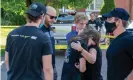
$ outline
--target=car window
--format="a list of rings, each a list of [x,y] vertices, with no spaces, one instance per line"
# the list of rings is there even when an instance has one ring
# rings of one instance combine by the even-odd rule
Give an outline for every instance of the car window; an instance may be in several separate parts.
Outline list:
[[[62,20],[60,19],[65,20],[74,20],[74,16],[68,15],[67,16],[59,17],[58,16],[57,20]]]
[[[59,24],[68,23],[73,23],[74,21],[74,16],[69,14],[61,14],[57,17],[56,21],[57,25],[59,22]]]

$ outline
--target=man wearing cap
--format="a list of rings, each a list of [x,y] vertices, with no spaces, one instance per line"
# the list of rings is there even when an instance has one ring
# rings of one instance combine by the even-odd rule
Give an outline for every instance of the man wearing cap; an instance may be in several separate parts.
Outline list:
[[[45,80],[53,80],[53,75],[52,58],[52,48],[50,40],[39,28],[39,26],[44,20],[46,12],[46,8],[43,4],[39,3],[32,3],[26,13],[26,17],[27,23],[24,25],[17,28],[9,33],[7,39],[5,55],[5,60],[7,71],[7,80],[44,80],[43,77],[44,76],[45,78]],[[44,71],[44,74],[43,73]]]
[[[55,63],[55,40],[53,35],[53,31],[51,27],[52,25],[56,20],[56,12],[55,8],[51,7],[52,6],[47,6],[46,8],[47,10],[44,22],[44,24],[42,24],[41,23],[40,28],[44,33],[45,34],[50,38],[52,45],[53,54],[52,55],[52,63],[54,71],[54,80],[57,80],[57,73]]]
[[[133,71],[133,35],[131,33],[127,32],[125,28],[126,28],[126,25],[129,18],[129,14],[128,13],[125,9],[121,8],[116,8],[114,9],[108,13],[103,15],[104,18],[106,18],[105,25],[108,30],[109,33],[114,33],[112,34],[116,37],[115,38],[111,43],[108,49],[107,50],[106,55],[108,68],[107,66],[107,80],[124,80],[129,76],[127,75],[133,74],[132,69]],[[131,80],[131,75],[130,78],[129,80]]]

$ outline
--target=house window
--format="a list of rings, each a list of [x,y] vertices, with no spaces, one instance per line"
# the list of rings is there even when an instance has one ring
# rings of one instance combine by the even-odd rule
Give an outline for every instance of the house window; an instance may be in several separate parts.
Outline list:
[[[93,0],[93,1],[89,6],[89,10],[100,10],[102,5],[104,1],[102,0]]]

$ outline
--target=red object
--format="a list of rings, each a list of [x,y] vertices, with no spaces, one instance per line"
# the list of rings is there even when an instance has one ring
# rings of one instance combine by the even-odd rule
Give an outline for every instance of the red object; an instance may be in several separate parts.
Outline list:
[[[71,28],[71,32],[72,31],[76,30],[76,26],[72,26]]]

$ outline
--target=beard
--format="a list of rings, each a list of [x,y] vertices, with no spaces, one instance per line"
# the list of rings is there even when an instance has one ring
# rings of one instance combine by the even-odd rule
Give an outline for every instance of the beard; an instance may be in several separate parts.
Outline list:
[[[45,22],[45,26],[49,27],[50,26],[52,25],[48,23],[50,22],[46,19]]]

